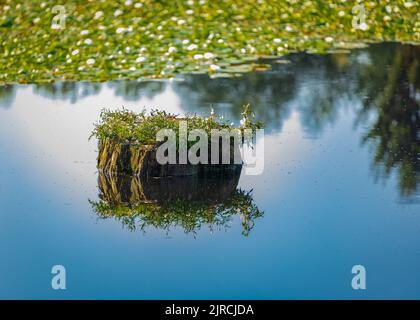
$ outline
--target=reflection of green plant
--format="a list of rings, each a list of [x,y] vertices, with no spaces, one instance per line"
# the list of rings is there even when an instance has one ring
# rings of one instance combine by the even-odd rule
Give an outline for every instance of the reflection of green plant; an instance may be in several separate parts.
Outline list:
[[[102,200],[96,201],[89,201],[94,211],[101,219],[114,218],[133,231],[138,228],[144,231],[147,226],[151,226],[156,228],[168,230],[173,227],[180,227],[187,233],[195,233],[204,225],[208,225],[212,228],[225,226],[232,221],[232,217],[238,215],[240,216],[243,229],[242,234],[247,237],[254,226],[254,220],[263,216],[263,212],[259,210],[253,201],[251,193],[238,189],[230,198],[220,203],[214,203],[199,201],[188,201],[179,199],[165,203],[148,203],[124,204],[120,203],[112,204]]]

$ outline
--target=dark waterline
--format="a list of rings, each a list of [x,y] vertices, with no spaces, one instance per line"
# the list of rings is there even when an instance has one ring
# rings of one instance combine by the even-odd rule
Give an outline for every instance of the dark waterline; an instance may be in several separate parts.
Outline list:
[[[0,87],[0,260],[0,298],[345,298],[420,298],[420,202],[419,181],[420,141],[420,48],[408,45],[382,44],[358,50],[321,56],[302,54],[290,55],[288,64],[272,62],[274,68],[269,72],[246,74],[241,77],[209,79],[207,75],[193,75],[171,81],[120,81],[108,83],[64,83]],[[108,180],[100,177],[96,169],[96,141],[87,140],[103,106],[114,109],[124,106],[133,110],[156,108],[180,114],[189,113],[208,115],[211,107],[226,118],[238,123],[243,104],[251,104],[258,117],[265,122],[265,168],[263,174],[256,176],[241,174],[239,180],[208,181],[202,191],[200,181],[186,181],[156,185],[139,181]],[[174,188],[181,191],[174,196],[187,194],[209,202],[202,206],[170,206],[168,212],[179,210],[178,214],[155,218],[127,219],[106,214],[93,205],[99,201],[115,204],[130,204],[140,189],[153,199],[164,194],[172,197]],[[67,290],[59,292],[51,289],[51,266],[63,264],[67,271]],[[354,291],[351,286],[351,267],[358,264],[365,265],[367,272],[367,291]]]

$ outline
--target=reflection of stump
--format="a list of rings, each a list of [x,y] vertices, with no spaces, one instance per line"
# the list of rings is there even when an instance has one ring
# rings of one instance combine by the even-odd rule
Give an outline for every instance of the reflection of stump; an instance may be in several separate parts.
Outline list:
[[[99,171],[110,175],[121,174],[133,175],[143,177],[162,177],[200,175],[209,173],[224,172],[235,172],[241,169],[242,164],[234,164],[234,158],[235,143],[231,143],[230,150],[230,164],[199,164],[195,165],[191,164],[159,164],[156,158],[157,149],[159,145],[143,145],[117,142],[112,140],[105,139],[99,141],[98,150],[97,164]],[[220,146],[219,151],[219,162],[222,157],[222,149]],[[211,158],[211,153],[209,150],[209,161]]]
[[[185,177],[178,177],[158,178],[139,176],[117,175],[110,175],[103,173],[99,174],[98,182],[100,191],[100,198],[110,204],[121,204],[119,203],[132,204],[142,202],[155,202],[162,203],[176,200],[210,202],[220,202],[232,196],[236,189],[239,179],[241,171],[241,167],[237,167],[236,171],[230,171],[229,173],[208,175],[204,173],[197,175]]]

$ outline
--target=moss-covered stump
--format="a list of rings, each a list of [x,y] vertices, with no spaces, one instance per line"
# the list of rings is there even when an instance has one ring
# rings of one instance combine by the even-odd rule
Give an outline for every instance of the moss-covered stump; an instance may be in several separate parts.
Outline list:
[[[149,116],[144,112],[137,113],[126,110],[113,111],[103,110],[100,121],[96,124],[92,135],[98,139],[98,153],[97,164],[99,171],[108,174],[123,174],[147,177],[185,176],[220,172],[225,173],[240,170],[242,163],[240,156],[240,144],[245,141],[241,134],[247,129],[255,130],[262,127],[261,123],[252,121],[253,114],[248,104],[242,113],[241,126],[236,127],[231,123],[224,121],[213,113],[207,119],[196,115],[179,118],[175,115],[162,111],[152,110]],[[187,153],[197,141],[191,141],[186,138],[196,128],[208,138],[207,145],[200,146],[208,149],[208,160],[193,164],[187,158],[187,163],[180,161],[180,152],[181,131],[183,139],[187,139],[183,152]],[[162,129],[170,129],[176,139],[176,164],[162,164],[157,161],[158,148],[165,142],[157,141],[157,134]],[[214,130],[219,130],[219,145],[215,151],[217,155],[212,154],[211,136]],[[227,149],[222,147],[223,140],[231,143]],[[214,164],[214,158],[218,158],[218,164]],[[181,124],[186,127],[181,130]]]
[[[205,175],[211,173],[223,173],[236,172],[242,168],[242,164],[234,164],[234,143],[231,144],[230,153],[230,164],[160,164],[157,160],[156,154],[160,143],[153,144],[141,145],[136,143],[121,142],[109,139],[99,140],[98,149],[97,166],[100,172],[111,175],[118,174],[132,175],[144,177],[161,177],[199,175]],[[219,150],[219,157],[221,160],[222,154],[222,149]],[[209,162],[212,154],[209,150]]]

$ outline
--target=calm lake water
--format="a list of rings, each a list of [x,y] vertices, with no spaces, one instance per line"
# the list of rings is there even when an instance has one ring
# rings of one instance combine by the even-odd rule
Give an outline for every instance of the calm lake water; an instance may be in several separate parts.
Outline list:
[[[420,193],[419,189],[420,137],[420,47],[383,44],[353,51],[320,56],[297,54],[288,57],[290,64],[272,60],[272,71],[248,74],[238,78],[210,78],[206,75],[185,76],[182,81],[124,81],[101,84],[83,83],[64,83],[0,87],[0,298],[148,298],[152,299],[239,298],[293,299],[298,298],[420,298]],[[250,201],[262,214],[244,222],[248,218],[232,212],[214,225],[205,222],[188,231],[183,224],[169,221],[164,227],[137,220],[128,224],[122,219],[100,216],[92,204],[106,198],[96,167],[97,141],[88,139],[102,108],[138,110],[156,108],[179,114],[194,112],[206,116],[212,107],[219,114],[238,123],[243,104],[251,104],[258,118],[265,122],[264,157],[265,168],[261,175],[251,176],[242,171],[238,185],[224,187],[249,192]],[[67,273],[67,290],[51,289],[52,265],[64,265]],[[367,290],[352,290],[352,266],[361,264],[367,269]],[[209,182],[205,197],[223,186]],[[124,190],[117,189],[112,196],[120,196]]]

